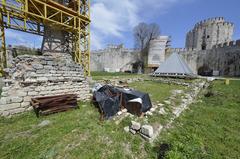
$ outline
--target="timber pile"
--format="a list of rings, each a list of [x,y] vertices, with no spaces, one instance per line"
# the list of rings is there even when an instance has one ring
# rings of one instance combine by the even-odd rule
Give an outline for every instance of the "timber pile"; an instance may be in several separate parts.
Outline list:
[[[75,94],[67,94],[67,95],[49,96],[46,97],[32,98],[31,104],[37,116],[38,118],[39,116],[40,115],[47,115],[51,114],[65,111],[78,108],[77,99],[77,95]]]

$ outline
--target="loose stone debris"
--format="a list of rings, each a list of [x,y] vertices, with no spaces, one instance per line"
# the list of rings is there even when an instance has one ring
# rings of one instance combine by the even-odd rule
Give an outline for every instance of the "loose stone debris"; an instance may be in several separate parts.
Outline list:
[[[159,125],[153,126],[146,124],[142,125],[139,131],[139,128],[141,124],[134,121],[132,121],[130,126],[130,130],[133,134],[138,134],[146,140],[152,143],[159,135],[163,130],[171,127],[171,125],[176,118],[180,116],[183,111],[188,108],[189,105],[194,102],[201,90],[208,87],[210,83],[200,80],[202,81],[197,81],[188,86],[189,89],[187,91],[181,90],[174,90],[172,93],[171,97],[164,101],[165,104],[160,103],[154,104],[150,111],[146,112],[145,114],[145,118],[144,122],[146,122],[149,116],[156,115],[153,113],[157,111],[157,114],[162,115],[167,115],[168,113],[172,114],[172,117],[168,120],[167,124],[163,125],[157,124]],[[176,105],[175,104],[175,100],[180,97],[180,104]],[[166,111],[166,107],[163,106],[167,105],[170,106],[170,110]],[[129,131],[125,131],[128,132],[129,132]]]
[[[45,120],[43,121],[39,124],[36,126],[40,127],[44,127],[52,123],[48,120]]]

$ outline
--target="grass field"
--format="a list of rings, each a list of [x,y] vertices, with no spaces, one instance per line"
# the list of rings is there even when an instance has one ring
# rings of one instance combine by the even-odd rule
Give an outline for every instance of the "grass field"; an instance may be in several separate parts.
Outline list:
[[[99,114],[97,110],[88,103],[80,103],[80,109],[68,112],[61,113],[43,117],[37,118],[33,112],[26,113],[22,115],[8,119],[0,118],[0,158],[17,158],[21,159],[36,158],[101,158],[146,158],[150,157],[147,151],[151,146],[138,136],[134,136],[129,133],[124,132],[124,127],[129,125],[129,124],[132,119],[130,117],[125,119],[117,126],[114,121],[99,122]],[[157,83],[154,83],[150,82],[145,82],[146,86],[142,83],[133,83],[134,87],[144,91],[147,84],[149,87],[148,91],[153,98],[153,101],[157,99],[160,101],[168,97],[171,91],[176,88],[176,86]],[[36,126],[44,120],[50,120],[51,124],[43,128]]]
[[[157,158],[159,154],[159,149],[160,145],[165,144],[169,145],[169,151],[166,152],[168,158],[240,158],[240,146],[239,148],[240,138],[239,134],[240,130],[240,107],[240,82],[236,81],[229,86],[225,86],[222,82],[215,82],[213,86],[213,91],[215,95],[211,97],[202,97],[198,103],[192,105],[190,109],[174,123],[174,127],[162,133],[154,145],[149,144],[140,137],[124,132],[123,128],[129,124],[132,119],[128,116],[117,126],[114,121],[99,122],[99,112],[88,103],[79,103],[80,109],[48,116],[37,118],[33,112],[29,112],[9,119],[0,118],[0,158],[7,159],[18,159],[61,158],[114,158]],[[143,91],[148,92],[154,102],[158,101],[160,102],[169,96],[170,92],[174,89],[184,89],[181,87],[173,85],[162,84],[155,82],[147,81],[145,82],[139,82],[131,84],[131,86]],[[48,120],[51,122],[48,126],[42,127],[36,126],[44,120]],[[161,122],[161,117],[153,121]]]
[[[124,73],[118,72],[118,73],[102,72],[91,72],[91,73],[93,80],[101,80],[106,79],[121,78],[130,78],[147,77],[146,75],[138,74]]]
[[[158,145],[165,144],[169,145],[170,149],[167,154],[167,158],[179,159],[186,158],[198,158],[221,159],[236,159],[240,158],[240,81],[231,81],[231,84],[228,86],[224,85],[222,81],[214,82],[213,89],[214,96],[208,97],[202,97],[198,103],[192,105],[190,110],[189,110],[174,123],[174,128],[170,129],[162,134],[157,144]]]

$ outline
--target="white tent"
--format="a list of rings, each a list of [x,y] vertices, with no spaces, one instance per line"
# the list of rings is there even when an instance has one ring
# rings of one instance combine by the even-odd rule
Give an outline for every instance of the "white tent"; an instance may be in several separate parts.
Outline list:
[[[185,61],[179,54],[175,53],[173,53],[165,62],[161,64],[157,70],[152,74],[155,76],[163,76],[178,77],[195,76],[193,72],[189,67]]]

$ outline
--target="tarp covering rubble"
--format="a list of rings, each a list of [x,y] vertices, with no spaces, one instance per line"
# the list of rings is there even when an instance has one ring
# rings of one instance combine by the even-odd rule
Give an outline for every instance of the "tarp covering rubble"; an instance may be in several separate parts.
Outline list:
[[[130,113],[135,114],[139,116],[143,113],[144,113],[151,109],[152,106],[150,98],[148,94],[147,93],[143,93],[135,90],[126,89],[122,88],[118,88],[110,85],[105,85],[101,87],[98,85],[93,91],[93,101],[95,105],[97,105],[104,119],[108,119],[115,115],[118,112],[126,108]]]

